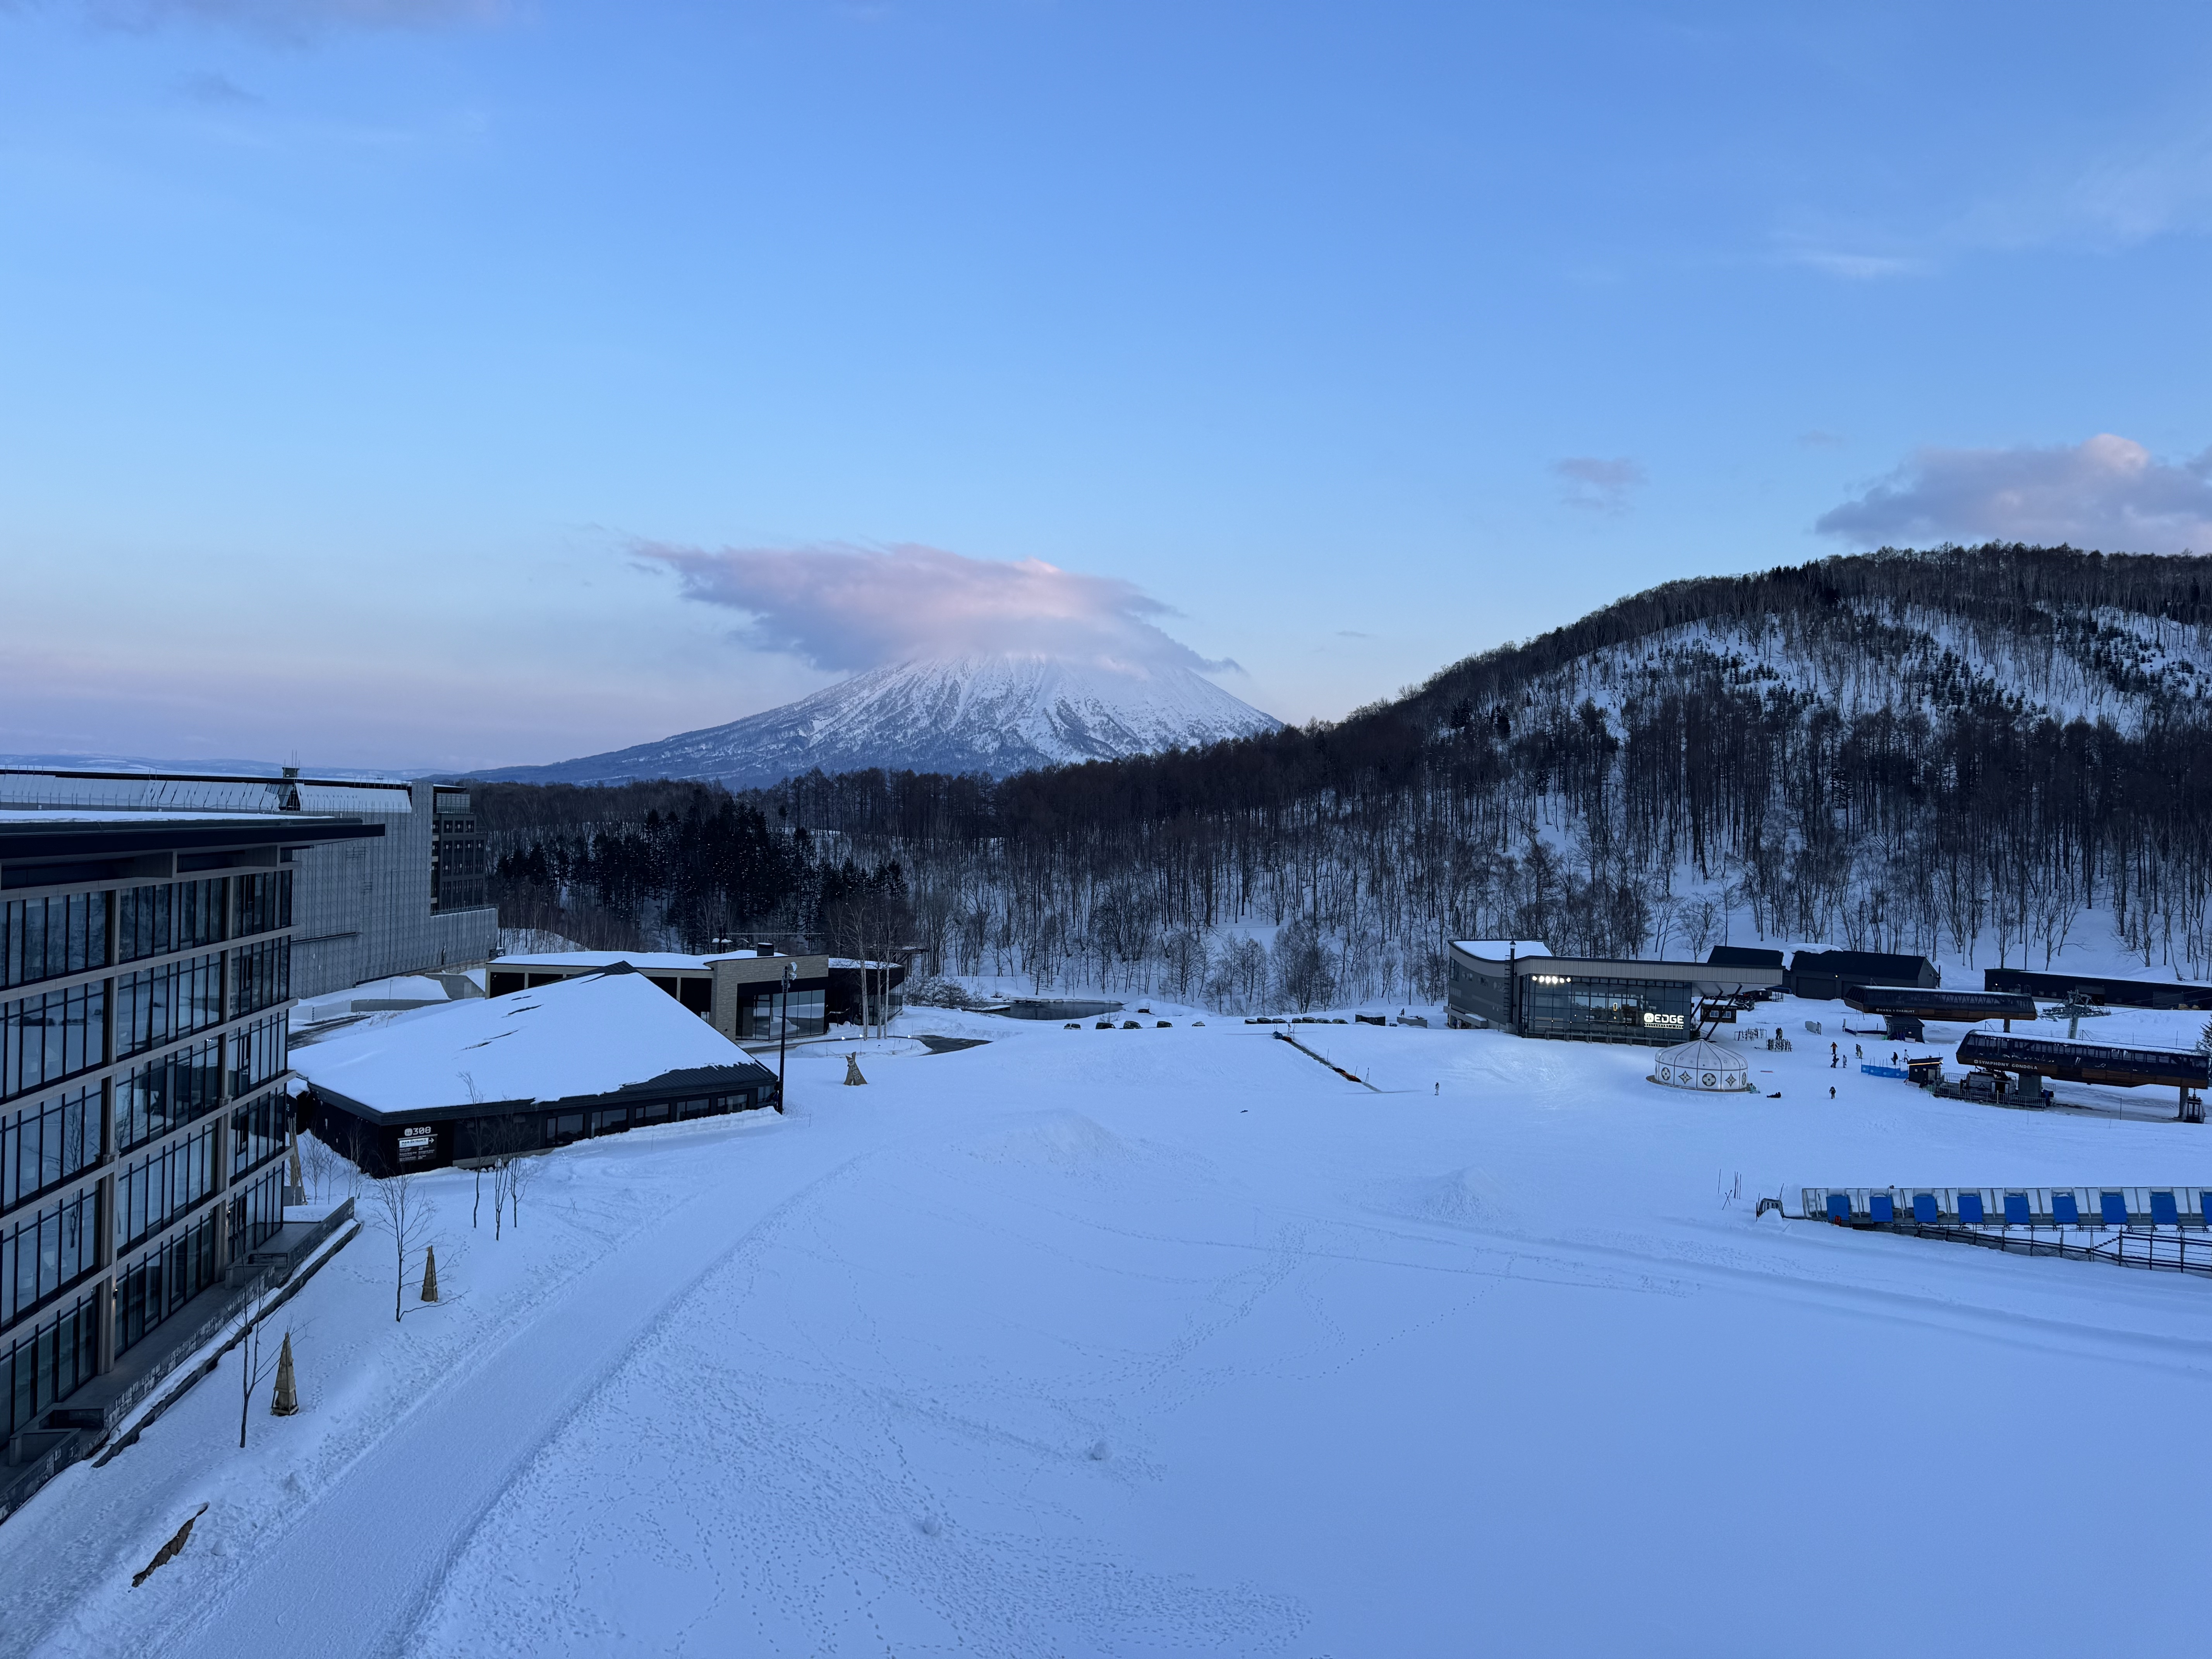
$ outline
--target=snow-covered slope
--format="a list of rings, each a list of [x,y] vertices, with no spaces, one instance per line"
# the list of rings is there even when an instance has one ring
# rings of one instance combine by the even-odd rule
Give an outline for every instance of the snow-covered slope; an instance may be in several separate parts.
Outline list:
[[[1759,1096],[1694,1097],[1645,1082],[1650,1051],[1438,1030],[1304,1027],[1334,1060],[1395,1092],[1373,1095],[1254,1027],[1187,1023],[1108,1032],[969,1017],[997,1040],[957,1054],[863,1057],[870,1087],[845,1088],[842,1042],[793,1050],[790,1116],[757,1112],[593,1139],[538,1158],[519,1223],[496,1237],[466,1170],[422,1175],[444,1301],[393,1308],[394,1255],[373,1228],[343,1250],[267,1328],[291,1331],[301,1411],[276,1419],[256,1390],[242,1449],[236,1351],[115,1458],[70,1467],[0,1528],[0,1626],[9,1654],[427,1656],[778,1655],[1655,1656],[1863,1653],[1868,1630],[1978,1631],[1994,1652],[2087,1653],[2123,1622],[2144,1651],[2194,1648],[2204,1624],[2201,1563],[2089,1514],[2082,1495],[2113,1491],[2180,1504],[2212,1479],[2212,1449],[2186,1426],[2212,1348],[2203,1281],[1755,1215],[1754,1197],[1812,1185],[2163,1183],[2202,1177],[2203,1128],[1978,1107],[1828,1064],[1826,1038],[1752,1056]],[[2032,1525],[1889,1524],[1961,1497],[2018,1505]],[[188,1544],[135,1589],[131,1577],[195,1514]],[[1784,1004],[1793,1026],[1837,1006]]]
[[[830,773],[877,767],[946,773],[985,772],[1000,776],[1036,767],[1122,757],[1273,731],[1280,724],[1186,667],[1120,669],[1034,656],[972,655],[952,659],[907,662],[877,669],[785,706],[736,721],[606,754],[550,765],[478,772],[479,779],[516,781],[597,783],[661,777],[717,781],[738,787],[767,784],[817,768]]]

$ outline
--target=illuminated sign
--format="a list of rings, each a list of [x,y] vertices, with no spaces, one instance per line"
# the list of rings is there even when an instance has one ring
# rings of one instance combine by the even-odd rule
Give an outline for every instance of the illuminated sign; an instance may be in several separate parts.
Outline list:
[[[1681,1015],[1647,1011],[1643,1013],[1643,1022],[1646,1026],[1678,1030],[1685,1028],[1685,1018]]]

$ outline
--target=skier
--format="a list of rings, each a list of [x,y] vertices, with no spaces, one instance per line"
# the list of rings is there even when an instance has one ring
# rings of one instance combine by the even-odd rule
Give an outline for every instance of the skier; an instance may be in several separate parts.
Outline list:
[[[1855,1044],[1855,1055],[1858,1060],[1863,1060],[1863,1049],[1862,1044]]]
[[[1836,1090],[1833,1085],[1830,1085],[1828,1092],[1832,1102],[1836,1099]]]

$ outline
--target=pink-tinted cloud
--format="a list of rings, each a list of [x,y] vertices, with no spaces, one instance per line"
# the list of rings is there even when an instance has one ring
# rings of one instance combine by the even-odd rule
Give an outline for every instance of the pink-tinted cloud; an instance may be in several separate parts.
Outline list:
[[[726,549],[712,551],[645,544],[635,550],[641,559],[678,574],[684,597],[743,612],[750,619],[743,636],[756,647],[789,653],[827,671],[860,671],[894,662],[985,653],[1046,655],[1134,671],[1175,666],[1207,670],[1235,666],[1204,659],[1163,631],[1157,620],[1174,613],[1125,580],[1071,573],[1039,560],[990,561],[910,544],[877,550],[832,544],[793,550]]]
[[[1939,541],[2014,541],[2114,551],[2166,552],[2212,550],[2212,451],[2181,465],[2160,463],[2140,442],[2101,434],[2077,446],[1980,449],[1921,448],[1887,478],[1816,520],[1815,531],[1868,546]]]

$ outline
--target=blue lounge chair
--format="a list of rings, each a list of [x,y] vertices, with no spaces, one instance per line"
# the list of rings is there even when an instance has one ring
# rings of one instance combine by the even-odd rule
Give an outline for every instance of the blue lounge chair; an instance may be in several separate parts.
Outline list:
[[[1887,1193],[1870,1195],[1869,1203],[1870,1218],[1875,1223],[1887,1224],[1894,1221],[1894,1208],[1892,1196]]]
[[[2053,1194],[2052,1208],[2055,1221],[2061,1226],[2079,1226],[2080,1219],[2075,1195],[2072,1193],[2063,1192]]]
[[[1981,1225],[1984,1219],[1984,1208],[1981,1195],[1977,1193],[1963,1193],[1958,1195],[1957,1206],[1960,1220],[1966,1224]]]
[[[1936,1224],[1940,1218],[1940,1206],[1933,1194],[1926,1193],[1915,1194],[1911,1201],[1912,1214],[1916,1222],[1926,1225]]]
[[[2153,1192],[2150,1195],[2151,1218],[2154,1225],[2179,1227],[2179,1208],[2175,1194],[2171,1192]]]
[[[2032,1225],[2033,1209],[2029,1194],[2023,1193],[2006,1193],[2002,1201],[2006,1225]]]
[[[1831,1192],[1826,1195],[1826,1205],[1827,1217],[1832,1221],[1849,1222],[1852,1212],[1850,1195],[1845,1193]],[[2208,1210],[2212,1212],[2212,1199],[2208,1199]]]
[[[2124,1193],[2104,1191],[2100,1195],[2100,1206],[2101,1220],[2106,1226],[2124,1227],[2130,1223]]]

